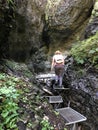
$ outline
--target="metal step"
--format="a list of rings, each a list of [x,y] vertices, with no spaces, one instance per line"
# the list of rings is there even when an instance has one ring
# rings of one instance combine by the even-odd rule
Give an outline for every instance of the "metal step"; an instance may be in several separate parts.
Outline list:
[[[63,101],[62,96],[50,96],[49,99],[49,103],[62,103]]]
[[[36,79],[44,79],[55,78],[55,73],[48,73],[46,74],[42,74],[36,75]]]
[[[61,117],[62,115],[65,120],[66,122],[66,125],[74,124],[80,122],[87,120],[87,118],[78,112],[73,109],[69,107],[64,108],[56,109],[56,111],[58,111],[61,115]]]
[[[55,86],[54,84],[53,89],[57,90],[55,89],[64,90],[69,90],[69,88],[66,88],[62,86],[60,87],[56,85]]]

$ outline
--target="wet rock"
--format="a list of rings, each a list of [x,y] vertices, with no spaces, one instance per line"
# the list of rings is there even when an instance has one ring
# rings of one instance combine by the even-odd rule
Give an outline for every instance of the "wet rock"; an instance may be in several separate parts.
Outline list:
[[[94,35],[98,30],[98,1],[95,1],[94,7],[92,13],[91,18],[89,22],[87,28],[86,26],[84,37],[87,38]]]
[[[72,0],[74,1],[68,0],[64,0],[54,1],[50,0],[50,4],[48,0],[39,0],[41,1],[35,0],[26,0],[19,2],[18,0],[16,3],[16,15],[14,24],[14,28],[10,31],[8,39],[9,51],[8,50],[9,57],[18,61],[22,61],[24,62],[28,60],[33,54],[34,56],[36,51],[37,51],[44,46],[48,48],[48,51],[51,55],[55,49],[59,47],[60,48],[64,49],[65,46],[65,48],[69,48],[72,41],[76,40],[76,38],[82,34],[89,19],[91,14],[92,8],[94,4],[93,0],[83,0]],[[71,42],[67,42],[71,40]]]
[[[26,130],[26,125],[23,121],[19,121],[17,124],[19,130]]]
[[[70,106],[82,114],[87,117],[87,121],[86,121],[80,124],[82,124],[82,129],[85,130],[92,130],[93,127],[93,130],[97,130],[97,128],[96,124],[98,124],[98,118],[97,120],[98,110],[98,70],[92,67],[92,70],[90,67],[90,70],[84,66],[85,67],[81,67],[77,65],[73,62],[71,62],[71,63],[67,69],[66,69],[64,77],[64,82],[65,86],[70,88],[69,92],[66,93],[66,95],[64,93],[63,97],[65,100],[67,104],[70,100]],[[67,66],[66,64],[65,66]],[[67,95],[67,97],[65,96]]]
[[[94,17],[92,21],[92,22],[89,23],[85,31],[84,37],[86,38],[90,38],[88,37],[95,35],[98,30],[98,17]]]

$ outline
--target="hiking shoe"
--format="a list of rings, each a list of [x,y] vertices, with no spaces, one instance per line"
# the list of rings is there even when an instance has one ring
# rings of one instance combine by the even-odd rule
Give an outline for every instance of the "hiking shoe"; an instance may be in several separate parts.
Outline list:
[[[55,85],[58,85],[58,81],[55,81]]]
[[[64,88],[64,86],[63,85],[59,85],[60,88]]]

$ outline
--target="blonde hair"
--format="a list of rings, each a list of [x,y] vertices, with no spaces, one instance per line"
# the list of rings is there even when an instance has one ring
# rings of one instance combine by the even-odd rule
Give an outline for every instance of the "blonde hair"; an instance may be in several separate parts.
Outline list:
[[[55,54],[61,54],[61,53],[58,49],[56,52],[55,50]]]

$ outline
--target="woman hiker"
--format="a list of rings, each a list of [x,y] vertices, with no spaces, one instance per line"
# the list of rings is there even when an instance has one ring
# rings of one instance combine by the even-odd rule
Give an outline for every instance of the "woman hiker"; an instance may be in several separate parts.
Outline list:
[[[54,68],[55,72],[55,76],[56,74],[55,80],[55,84],[59,84],[59,87],[62,87],[62,83],[64,72],[64,58],[62,54],[59,50],[57,50],[54,55],[52,61],[51,68],[51,72]]]

